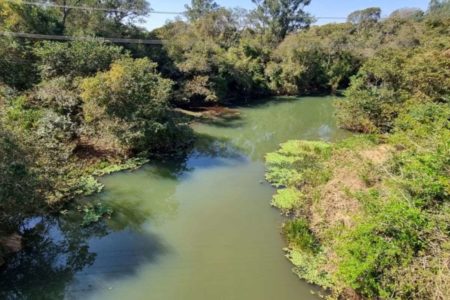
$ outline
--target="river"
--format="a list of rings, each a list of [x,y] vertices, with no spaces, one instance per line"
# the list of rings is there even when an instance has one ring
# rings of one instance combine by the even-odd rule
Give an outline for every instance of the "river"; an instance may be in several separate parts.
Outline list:
[[[290,139],[301,139],[334,141],[346,136],[345,132],[336,128],[331,97],[306,97],[302,98],[276,98],[250,106],[239,107],[241,115],[233,119],[192,125],[199,137],[195,147],[186,157],[167,162],[151,163],[136,171],[118,173],[101,179],[106,190],[89,201],[103,201],[114,208],[113,218],[82,229],[70,216],[55,218],[34,218],[23,228],[29,246],[15,258],[1,274],[0,297],[5,298],[54,299],[114,299],[199,300],[206,299],[271,300],[318,299],[310,292],[315,288],[302,281],[291,272],[292,267],[282,251],[284,245],[280,232],[282,220],[280,213],[269,205],[274,189],[264,181],[264,154],[276,149],[280,143]]]

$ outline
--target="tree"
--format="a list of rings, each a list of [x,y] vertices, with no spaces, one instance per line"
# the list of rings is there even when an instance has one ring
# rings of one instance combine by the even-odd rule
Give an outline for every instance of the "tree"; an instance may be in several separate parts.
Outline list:
[[[356,49],[350,52],[350,47],[355,47],[350,32],[354,26],[347,24],[327,24],[329,25],[316,26],[300,33],[287,36],[271,53],[271,61],[267,64],[266,73],[270,80],[270,87],[276,93],[297,95],[310,92],[325,91],[330,91],[335,92],[339,88],[344,88],[348,81],[349,77],[355,73],[359,65],[359,62]]]
[[[347,20],[349,22],[355,24],[360,24],[365,25],[374,23],[378,22],[381,16],[381,9],[377,7],[366,8],[368,9],[359,10],[355,11],[348,15]]]
[[[257,8],[252,12],[263,28],[268,30],[278,41],[282,40],[288,33],[297,30],[297,29],[307,27],[312,21],[312,17],[307,13],[303,11],[304,7],[310,4],[311,0],[252,0],[253,3],[257,5]]]
[[[80,0],[55,0],[54,3],[61,6],[60,10],[62,15],[61,20],[61,24],[65,31],[66,23],[67,19],[73,10],[72,6],[75,7],[80,5],[84,1]],[[84,3],[84,5],[89,5],[89,3]]]
[[[187,5],[188,4],[185,5],[186,13],[187,18],[192,22],[205,15],[214,11],[216,11],[220,7],[215,1],[211,0],[191,0],[191,6]]]
[[[126,19],[128,20],[132,20],[141,16],[147,15],[150,11],[150,7],[149,3],[145,0],[107,0],[105,3],[105,7],[114,9],[116,11],[112,11],[112,15],[114,20],[118,22],[122,22]]]
[[[227,92],[227,80],[226,75],[228,68],[224,61],[224,54],[228,48],[234,44],[238,39],[237,25],[236,25],[231,12],[223,8],[221,8],[198,19],[195,23],[175,22],[165,27],[161,32],[161,39],[166,40],[165,49],[173,62],[175,69],[171,72],[176,74],[175,78],[178,79],[177,89],[174,94],[174,99],[178,102],[191,102],[191,104],[200,104],[206,101],[217,101],[223,99]]]
[[[58,11],[54,9],[46,9],[39,6],[29,5],[24,5],[19,2],[2,1],[0,4],[0,27],[14,32],[39,33],[40,34],[60,34],[63,32],[63,28],[58,18]]]

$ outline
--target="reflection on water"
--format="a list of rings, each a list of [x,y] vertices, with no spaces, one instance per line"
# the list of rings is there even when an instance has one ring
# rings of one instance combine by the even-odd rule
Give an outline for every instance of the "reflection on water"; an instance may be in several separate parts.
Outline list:
[[[73,280],[75,273],[94,263],[96,256],[89,248],[87,238],[91,236],[104,236],[108,230],[100,223],[88,228],[73,227],[71,222],[66,222],[62,219],[58,220],[51,218],[36,218],[29,221],[23,230],[23,239],[26,247],[8,262],[2,271],[0,279],[0,299],[46,299],[60,299],[64,297],[66,286]]]
[[[305,98],[300,101],[296,98],[284,97],[274,101],[266,101],[259,104],[241,108],[241,118],[230,120],[225,123],[222,121],[213,121],[208,124],[196,124],[194,127],[197,132],[228,140],[234,146],[241,150],[253,160],[261,160],[265,154],[276,149],[279,144],[288,140],[296,138],[298,139],[321,140],[330,141],[337,140],[347,135],[344,131],[338,130],[333,117],[334,109],[331,103],[331,97],[309,98]]]
[[[94,198],[112,206],[115,212],[111,218],[88,227],[81,227],[79,218],[75,216],[36,218],[29,221],[23,232],[27,247],[13,258],[0,273],[0,298],[41,299],[192,299],[316,299],[310,293],[311,287],[300,281],[290,271],[290,265],[282,254],[283,242],[279,234],[280,215],[268,205],[274,189],[264,182],[263,154],[277,149],[278,143],[294,138],[333,140],[341,138],[345,133],[335,128],[333,117],[333,111],[329,98],[310,98],[300,100],[268,101],[252,107],[241,107],[241,117],[194,125],[199,137],[195,147],[187,156],[168,161],[150,164],[135,172],[124,172],[103,178],[106,190]]]

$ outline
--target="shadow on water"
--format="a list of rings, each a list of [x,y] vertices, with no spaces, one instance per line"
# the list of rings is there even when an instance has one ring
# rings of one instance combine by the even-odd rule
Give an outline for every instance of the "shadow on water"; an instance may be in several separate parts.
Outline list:
[[[264,108],[275,105],[280,104],[284,104],[293,103],[306,100],[312,100],[323,101],[324,98],[334,99],[340,96],[325,94],[323,95],[316,95],[294,96],[271,96],[262,98],[254,99],[250,101],[239,101],[231,105],[230,108],[236,109],[245,108],[253,109]]]
[[[72,218],[39,217],[28,220],[22,229],[23,241],[25,246],[23,250],[14,255],[0,271],[0,299],[64,299],[66,294],[72,283],[84,277],[100,272],[105,278],[114,279],[134,274],[143,263],[149,263],[155,260],[167,250],[157,236],[147,234],[143,235],[129,230],[114,232],[110,229],[106,222],[99,222],[90,226],[84,227]],[[100,240],[104,247],[109,244],[114,251],[97,251]]]
[[[25,248],[9,260],[0,272],[0,299],[59,299],[63,298],[66,285],[72,280],[75,273],[92,264],[95,260],[95,253],[90,252],[85,236],[96,235],[104,235],[108,233],[102,223],[85,230],[77,227],[76,232],[69,232],[62,228],[65,221],[49,218],[35,218],[28,221],[22,232]],[[50,284],[52,287],[43,291],[42,287]]]
[[[166,180],[166,184],[149,187],[150,193],[143,192],[141,187],[129,183],[126,188],[109,189],[84,201],[108,203],[114,211],[112,218],[87,226],[81,226],[81,216],[76,214],[56,217],[37,217],[27,220],[21,231],[23,238],[24,249],[10,258],[7,264],[0,269],[0,299],[62,299],[97,288],[98,282],[130,276],[136,273],[140,266],[154,262],[161,255],[170,252],[160,237],[147,231],[142,233],[142,225],[150,220],[175,214],[178,206],[173,196],[176,190],[176,183],[180,177],[185,177],[196,168],[204,168],[227,164],[229,160],[240,161],[245,159],[237,148],[231,147],[227,138],[215,138],[206,134],[198,134],[195,146],[183,155],[164,160],[160,160],[137,171],[142,173],[143,179],[154,178],[159,182]],[[108,180],[115,180],[113,176]]]
[[[242,162],[246,160],[246,156],[242,152],[242,150],[230,143],[230,138],[224,137],[217,137],[204,133],[197,133],[195,147],[188,156],[187,164],[188,168],[187,170],[192,170],[199,167],[212,167],[226,164],[233,160],[233,161]]]
[[[210,119],[205,119],[197,121],[199,123],[218,127],[229,128],[237,128],[245,126],[246,123],[244,119],[241,115],[235,115],[237,116],[227,117],[221,117]]]

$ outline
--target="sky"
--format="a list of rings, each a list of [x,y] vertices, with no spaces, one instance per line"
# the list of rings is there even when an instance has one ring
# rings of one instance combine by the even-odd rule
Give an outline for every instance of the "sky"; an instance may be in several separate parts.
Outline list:
[[[353,11],[370,7],[380,7],[382,10],[382,16],[387,16],[396,9],[406,7],[412,7],[426,10],[430,0],[312,0],[310,5],[305,8],[306,11],[317,17],[345,17]],[[154,11],[172,11],[179,12],[184,11],[184,5],[190,3],[190,0],[149,0],[150,5]],[[165,24],[167,20],[174,19],[174,15],[151,14],[143,25],[150,30],[161,26]],[[248,9],[252,9],[255,7],[251,0],[215,0],[220,5],[229,8],[239,7]],[[315,24],[322,24],[332,22],[339,22],[339,20],[320,20]]]

